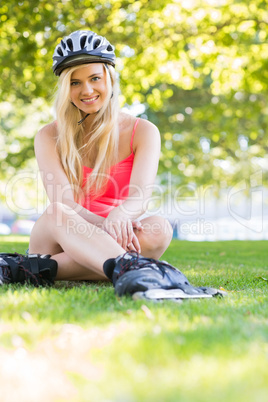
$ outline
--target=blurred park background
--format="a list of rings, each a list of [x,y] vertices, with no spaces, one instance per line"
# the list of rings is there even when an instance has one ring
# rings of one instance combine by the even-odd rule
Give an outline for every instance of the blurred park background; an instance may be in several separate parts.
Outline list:
[[[52,106],[57,81],[52,72],[52,56],[55,46],[62,37],[77,29],[91,29],[106,37],[116,47],[117,69],[121,90],[120,99],[121,107],[129,113],[150,120],[159,128],[162,139],[162,152],[151,212],[166,215],[174,226],[174,236],[181,239],[196,240],[268,239],[268,158],[267,154],[268,90],[268,5],[266,0],[152,0],[148,1],[98,0],[65,0],[54,2],[43,0],[2,0],[0,4],[0,119],[0,158],[1,162],[0,183],[1,208],[0,215],[0,232],[29,233],[32,224],[43,211],[47,202],[34,157],[33,140],[38,129],[54,119]]]

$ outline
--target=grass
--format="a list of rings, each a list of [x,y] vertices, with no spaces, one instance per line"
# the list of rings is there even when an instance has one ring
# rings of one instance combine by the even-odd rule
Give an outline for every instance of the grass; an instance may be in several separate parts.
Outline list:
[[[171,302],[159,303],[135,301],[129,298],[116,298],[111,284],[92,283],[58,282],[52,289],[36,289],[29,286],[1,286],[0,291],[0,364],[1,401],[39,402],[46,401],[116,401],[120,402],[153,401],[172,401],[195,402],[220,401],[266,402],[268,393],[268,275],[267,242],[238,242],[193,243],[174,240],[163,258],[175,265],[184,272],[192,284],[225,288],[229,295],[223,299],[188,300],[180,304]],[[26,251],[28,237],[0,237],[1,250],[22,252]]]

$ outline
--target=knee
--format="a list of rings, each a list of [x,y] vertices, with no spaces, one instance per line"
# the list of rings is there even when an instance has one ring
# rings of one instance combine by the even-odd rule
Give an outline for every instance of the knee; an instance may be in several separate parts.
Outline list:
[[[165,227],[166,241],[168,242],[168,246],[169,245],[173,237],[173,229],[171,224],[166,218],[165,220]]]
[[[53,219],[57,216],[63,213],[64,209],[64,207],[62,203],[58,202],[52,202],[46,209],[44,213],[44,214],[48,220],[49,219],[52,218]]]
[[[72,216],[74,213],[73,209],[68,206],[65,204],[58,202],[53,202],[48,206],[43,215],[45,216],[46,220],[50,221],[50,220],[55,224],[61,224],[65,222],[67,218]]]
[[[173,233],[172,227],[168,220],[158,216],[152,218],[143,224],[143,230],[141,234],[141,242],[143,250],[146,250],[146,254],[150,254],[150,257],[159,258],[164,252],[168,247],[172,239]]]
[[[172,238],[173,232],[172,226],[171,225],[168,220],[159,216],[156,216],[151,226],[151,235],[153,238],[156,244],[158,243],[160,244],[167,243],[169,244]]]

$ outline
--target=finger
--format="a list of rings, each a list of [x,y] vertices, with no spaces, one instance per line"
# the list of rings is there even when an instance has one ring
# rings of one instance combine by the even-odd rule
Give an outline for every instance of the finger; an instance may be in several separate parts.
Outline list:
[[[122,235],[121,231],[120,222],[112,222],[113,227],[114,231],[116,234],[116,240],[119,245],[122,246]]]
[[[127,247],[128,251],[137,251],[134,246],[132,242],[130,243],[129,243]]]
[[[111,229],[108,233],[117,243],[117,235],[115,231]]]
[[[134,235],[132,223],[130,219],[128,219],[127,222],[127,229],[128,235],[127,244],[128,244],[132,243],[132,240]]]
[[[141,253],[141,249],[139,241],[136,235],[134,234],[133,236],[132,243],[135,249],[138,253]]]
[[[126,249],[128,242],[128,234],[126,224],[126,222],[121,222],[121,228],[120,226],[121,232],[121,236],[122,242],[121,240],[122,246],[125,250]]]
[[[117,241],[117,235],[113,227],[112,222],[108,221],[107,223],[107,221],[103,223],[103,230],[107,232],[113,239]]]
[[[132,222],[133,229],[134,228],[138,230],[142,230],[142,225],[140,221],[135,220],[135,221]]]

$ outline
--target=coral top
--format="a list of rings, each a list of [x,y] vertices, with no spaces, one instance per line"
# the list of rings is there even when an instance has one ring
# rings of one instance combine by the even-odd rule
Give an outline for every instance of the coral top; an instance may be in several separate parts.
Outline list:
[[[130,145],[131,149],[131,153],[128,157],[114,165],[110,168],[110,172],[106,189],[103,194],[92,199],[89,194],[86,194],[83,201],[81,204],[82,206],[95,214],[103,217],[107,217],[112,210],[116,207],[120,205],[127,199],[129,192],[129,187],[130,179],[132,171],[134,159],[133,144],[133,140],[137,125],[140,119],[137,119],[132,132]],[[88,177],[91,173],[93,169],[83,166],[83,183],[85,184]]]

